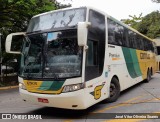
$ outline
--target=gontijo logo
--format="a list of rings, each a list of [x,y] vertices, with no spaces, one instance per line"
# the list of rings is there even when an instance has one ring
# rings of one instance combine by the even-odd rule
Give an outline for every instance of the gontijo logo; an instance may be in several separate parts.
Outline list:
[[[37,82],[29,81],[27,83],[28,86],[37,86]]]
[[[150,54],[144,53],[140,53],[140,59],[150,59]]]

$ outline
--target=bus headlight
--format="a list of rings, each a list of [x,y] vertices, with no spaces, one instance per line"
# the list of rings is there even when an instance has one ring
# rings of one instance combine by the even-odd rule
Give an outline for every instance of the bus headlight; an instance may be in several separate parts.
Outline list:
[[[63,87],[63,92],[62,90],[63,93],[68,92],[76,91],[81,89],[84,88],[84,84],[82,83],[78,83],[80,84],[67,85]]]
[[[19,88],[26,90],[26,88],[24,84],[23,83],[19,83]]]

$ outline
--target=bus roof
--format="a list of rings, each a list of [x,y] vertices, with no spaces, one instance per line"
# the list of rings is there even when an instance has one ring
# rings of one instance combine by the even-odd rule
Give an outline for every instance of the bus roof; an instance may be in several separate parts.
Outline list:
[[[87,6],[82,6],[80,7],[71,7],[55,10],[54,10],[43,13],[33,16],[32,18],[36,17],[41,16],[55,12],[66,10],[74,9],[79,8],[83,8],[92,9],[102,14],[108,18],[109,18],[121,25],[137,33],[145,38],[146,38],[151,41],[154,42],[156,41],[144,35],[135,29],[127,25],[120,21],[109,15],[105,12],[97,9],[93,7]]]
[[[32,17],[32,18],[45,15],[48,14],[55,12],[66,10],[74,9],[79,8],[84,8],[86,6],[83,7],[71,7],[60,9],[50,11],[39,14]],[[88,7],[86,7],[86,8],[87,8]]]

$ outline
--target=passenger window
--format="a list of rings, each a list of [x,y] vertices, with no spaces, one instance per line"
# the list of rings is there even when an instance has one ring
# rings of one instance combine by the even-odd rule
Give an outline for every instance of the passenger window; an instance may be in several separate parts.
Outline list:
[[[131,48],[135,48],[136,49],[137,48],[136,37],[136,33],[132,32],[134,31],[129,31],[129,40],[130,46]]]
[[[117,42],[115,40],[115,31],[114,31],[116,27],[115,26],[115,22],[109,19],[108,20],[108,42],[109,44],[113,44],[117,45]]]
[[[109,19],[108,20],[108,43],[111,44],[117,45],[120,46],[128,46],[128,44],[129,46],[127,37],[128,35],[128,31],[129,30],[125,29],[125,27]]]
[[[136,38],[137,44],[137,48],[140,50],[144,50],[143,38],[139,35],[137,35]]]
[[[122,46],[129,47],[130,44],[129,43],[128,37],[129,39],[128,34],[128,29],[124,28],[123,35],[123,43],[124,45]]]
[[[122,46],[123,44],[122,45],[123,39],[123,31],[124,31],[122,26],[121,26],[118,24],[116,24],[114,32],[115,34],[115,40],[117,44],[117,45]]]

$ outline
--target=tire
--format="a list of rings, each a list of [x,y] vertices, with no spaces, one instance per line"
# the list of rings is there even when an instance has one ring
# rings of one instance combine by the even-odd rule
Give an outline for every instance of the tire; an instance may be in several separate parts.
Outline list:
[[[110,102],[108,103],[115,102],[117,100],[120,94],[120,88],[119,81],[115,78],[113,76],[113,78],[110,85],[110,97],[105,100],[105,102]]]
[[[148,69],[147,73],[147,77],[145,81],[146,81],[146,84],[147,82],[148,84],[151,79],[151,71]]]

